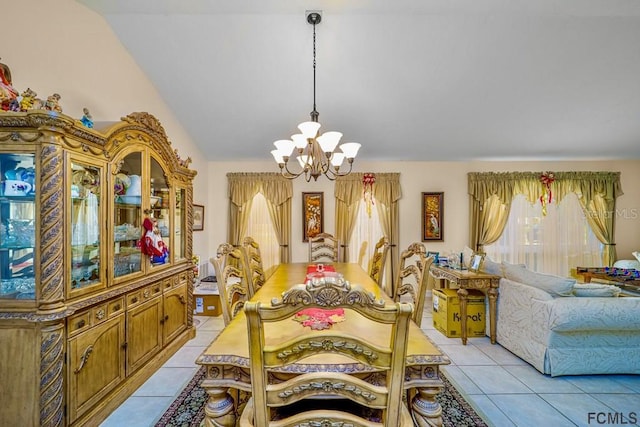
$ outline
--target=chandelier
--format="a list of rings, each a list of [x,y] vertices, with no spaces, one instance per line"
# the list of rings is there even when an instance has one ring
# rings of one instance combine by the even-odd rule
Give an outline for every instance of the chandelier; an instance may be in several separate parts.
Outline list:
[[[281,173],[285,178],[294,179],[304,174],[306,181],[315,180],[321,175],[325,175],[330,180],[334,180],[339,176],[345,176],[351,172],[353,163],[361,144],[354,142],[343,143],[338,147],[340,151],[336,150],[343,133],[332,131],[319,134],[319,129],[321,125],[318,121],[319,114],[316,110],[316,27],[321,21],[321,14],[317,12],[307,12],[307,22],[313,25],[313,110],[310,114],[311,120],[297,125],[301,133],[290,136],[292,140],[279,140],[273,143],[277,148],[271,152],[280,169]],[[291,156],[296,154],[297,164],[294,172],[290,167]],[[348,171],[339,170],[346,158],[348,165]]]

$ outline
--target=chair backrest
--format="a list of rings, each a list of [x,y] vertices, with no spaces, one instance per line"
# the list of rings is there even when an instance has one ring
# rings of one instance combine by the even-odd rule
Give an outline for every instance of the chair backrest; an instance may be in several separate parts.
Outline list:
[[[230,243],[222,243],[217,250],[217,257],[209,259],[214,266],[216,273],[224,321],[226,326],[243,308],[245,303],[249,298],[249,286],[246,277],[246,271],[244,255],[240,248],[234,248]]]
[[[408,301],[414,304],[415,309],[412,317],[415,323],[420,327],[422,318],[429,274],[429,269],[434,260],[433,256],[426,257],[426,247],[421,243],[414,243],[401,253],[399,261],[399,265],[396,279],[393,299],[398,302],[403,301]]]
[[[246,406],[252,413],[243,417],[253,417],[253,426],[264,427],[269,425],[274,411],[283,414],[283,406],[291,406],[301,401],[325,404],[326,408],[311,410],[305,405],[302,414],[293,415],[289,420],[304,425],[320,425],[329,418],[336,426],[340,420],[347,420],[354,425],[399,426],[402,409],[409,319],[412,311],[412,304],[400,303],[385,304],[383,300],[376,300],[373,294],[341,280],[328,281],[320,280],[296,286],[284,293],[281,300],[274,299],[271,303],[249,302],[244,306],[248,324],[253,405]],[[299,325],[300,333],[286,339],[280,334],[265,334],[265,324],[272,330],[282,330],[276,325],[267,325],[276,322],[291,322],[290,318],[303,309],[344,309],[345,322],[363,321],[361,315],[372,321],[389,325],[389,341],[379,339],[374,343],[365,338],[367,334],[352,335],[333,328],[318,332]],[[337,355],[364,366],[376,373],[369,378],[371,382],[343,370],[339,372],[318,372],[312,369],[308,371],[292,364],[311,357],[320,360]],[[360,407],[378,411],[381,423],[354,422],[354,417],[332,399],[354,402]],[[286,381],[274,380],[273,371],[298,373]],[[295,425],[281,419],[282,425]]]
[[[339,262],[339,242],[334,236],[328,233],[321,233],[309,238],[308,245],[309,243],[309,263],[324,262]]]
[[[386,263],[387,254],[390,246],[387,237],[383,237],[375,244],[374,252],[370,264],[369,275],[378,285],[382,286],[381,282],[383,278],[384,271]],[[385,289],[390,296],[389,290]]]
[[[245,263],[247,270],[246,276],[249,286],[249,296],[252,297],[258,289],[262,287],[265,282],[265,277],[260,249],[258,243],[251,237],[245,237],[242,248],[244,253]]]

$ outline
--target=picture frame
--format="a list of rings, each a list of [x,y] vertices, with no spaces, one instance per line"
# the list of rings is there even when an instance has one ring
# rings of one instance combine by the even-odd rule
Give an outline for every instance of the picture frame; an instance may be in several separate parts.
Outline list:
[[[469,263],[468,270],[471,272],[477,272],[481,270],[484,261],[485,255],[484,253],[475,252],[471,257],[471,259]]]
[[[433,251],[427,251],[426,256],[428,257],[433,256],[434,258],[434,259],[433,263],[437,265],[438,265],[440,261],[439,258],[439,252]]]
[[[204,230],[204,209],[205,209],[203,205],[199,205],[193,204],[193,224],[192,231],[200,231]]]
[[[422,241],[443,241],[444,219],[444,192],[422,192]]]
[[[324,216],[323,211],[324,207],[323,192],[302,192],[302,208],[303,228],[302,232],[303,238],[303,242],[308,242],[309,238],[323,232],[324,228]]]

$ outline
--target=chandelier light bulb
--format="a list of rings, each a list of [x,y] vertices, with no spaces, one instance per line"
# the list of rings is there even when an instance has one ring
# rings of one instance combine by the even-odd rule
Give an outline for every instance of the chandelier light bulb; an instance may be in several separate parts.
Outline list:
[[[316,137],[318,133],[319,128],[322,127],[320,123],[312,121],[309,121],[298,124],[298,128],[304,136],[307,139]]]
[[[293,142],[289,140],[279,140],[274,142],[274,145],[282,157],[290,157],[294,150],[295,146]]]
[[[339,142],[341,137],[342,137],[342,133],[334,131],[324,133],[318,137],[316,139],[321,148],[324,153],[330,153],[334,151]]]
[[[349,142],[341,145],[340,144],[340,148],[345,155],[346,159],[354,159],[356,156],[362,144],[354,142]]]

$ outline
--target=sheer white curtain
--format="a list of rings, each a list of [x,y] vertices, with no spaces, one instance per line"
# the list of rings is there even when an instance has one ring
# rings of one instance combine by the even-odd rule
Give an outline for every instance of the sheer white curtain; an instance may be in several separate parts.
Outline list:
[[[263,264],[263,270],[268,278],[280,262],[280,249],[274,227],[268,211],[267,202],[263,194],[259,192],[254,197],[251,206],[251,211],[249,217],[247,231],[247,236],[251,236],[259,245]]]
[[[603,246],[591,230],[575,193],[568,193],[558,206],[554,201],[547,206],[547,215],[543,216],[541,203],[530,204],[523,195],[517,195],[513,200],[508,221],[504,231],[500,238],[492,244],[483,247],[488,257],[497,262],[524,263],[530,270],[563,276],[568,276],[571,269],[577,267],[603,266]]]
[[[359,263],[365,271],[369,272],[370,263],[376,243],[384,236],[378,213],[378,211],[375,206],[376,201],[373,199],[374,206],[370,210],[370,216],[367,211],[367,207],[363,197],[360,203],[354,228],[349,243],[348,252],[348,260]]]

